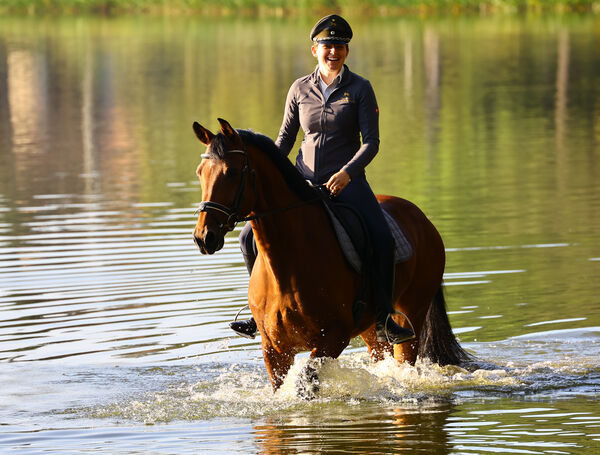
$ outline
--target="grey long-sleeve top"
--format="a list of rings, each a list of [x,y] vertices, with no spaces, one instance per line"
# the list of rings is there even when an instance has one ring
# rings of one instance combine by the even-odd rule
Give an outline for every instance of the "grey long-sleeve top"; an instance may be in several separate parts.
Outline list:
[[[276,143],[282,153],[288,156],[293,146],[301,126],[304,132],[304,137],[295,165],[306,178],[317,184],[325,183],[336,171],[345,170],[352,179],[364,174],[364,169],[377,154],[379,147],[379,112],[374,92],[369,81],[353,73],[346,66],[339,84],[326,102],[319,88],[318,68],[312,73],[296,80],[288,92],[283,120]]]

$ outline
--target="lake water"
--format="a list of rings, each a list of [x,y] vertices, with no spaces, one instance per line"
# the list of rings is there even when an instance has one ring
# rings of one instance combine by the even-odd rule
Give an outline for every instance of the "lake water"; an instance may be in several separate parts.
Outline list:
[[[382,150],[367,172],[376,192],[400,195],[417,203],[432,219],[445,239],[447,298],[451,322],[463,345],[480,359],[479,368],[438,367],[422,361],[413,367],[389,361],[371,363],[361,342],[355,339],[339,360],[324,363],[320,398],[308,403],[295,397],[292,384],[303,355],[280,392],[271,393],[258,342],[234,336],[227,324],[245,303],[248,279],[233,232],[218,255],[202,257],[193,243],[194,211],[202,196],[194,172],[204,148],[191,133],[193,120],[215,130],[217,116],[275,138],[290,82],[315,68],[307,35],[315,18],[292,20],[136,18],[118,19],[0,18],[0,453],[231,454],[435,453],[590,454],[600,452],[600,18],[592,16],[419,19],[352,18],[355,35],[347,63],[351,69],[370,79],[379,98]]]

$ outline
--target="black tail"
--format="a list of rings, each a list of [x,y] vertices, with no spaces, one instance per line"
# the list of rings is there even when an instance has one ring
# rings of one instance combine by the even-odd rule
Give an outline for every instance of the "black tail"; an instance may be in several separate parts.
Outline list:
[[[456,339],[452,331],[446,310],[446,305],[443,290],[443,285],[441,285],[436,294],[426,316],[425,322],[420,337],[418,356],[425,357],[440,365],[458,365],[464,362],[475,360],[474,358],[462,348]]]

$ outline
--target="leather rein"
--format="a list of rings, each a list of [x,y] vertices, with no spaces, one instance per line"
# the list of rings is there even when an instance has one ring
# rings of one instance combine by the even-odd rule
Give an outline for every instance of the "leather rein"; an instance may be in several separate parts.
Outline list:
[[[204,212],[215,217],[218,223],[219,229],[224,230],[228,232],[232,231],[239,222],[246,222],[262,218],[266,216],[288,211],[311,203],[319,201],[327,197],[325,193],[321,191],[317,197],[307,200],[302,200],[284,207],[269,210],[261,212],[256,212],[252,215],[246,216],[240,216],[239,212],[241,207],[245,192],[248,176],[251,175],[253,179],[253,185],[256,193],[256,172],[250,165],[248,154],[244,146],[244,150],[228,150],[224,154],[241,154],[244,158],[241,180],[231,207],[212,201],[202,201],[195,213],[197,215]],[[211,211],[218,212],[224,214],[227,218],[225,223],[221,222]],[[202,154],[201,159],[211,159],[218,158],[213,154]]]

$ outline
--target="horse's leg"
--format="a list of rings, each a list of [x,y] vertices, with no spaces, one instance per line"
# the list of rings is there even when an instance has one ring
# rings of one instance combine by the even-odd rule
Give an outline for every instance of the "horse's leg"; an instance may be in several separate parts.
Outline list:
[[[267,371],[274,390],[277,391],[282,384],[290,368],[294,362],[295,352],[285,350],[285,349],[280,350],[275,348],[267,339],[267,337],[263,336],[262,346],[263,350],[263,355]]]
[[[310,357],[297,378],[295,384],[297,393],[299,397],[308,400],[314,399],[319,390],[319,380],[317,370],[321,364],[321,358]]]
[[[419,349],[419,342],[427,312],[432,303],[435,291],[433,292],[434,286],[410,286],[400,298],[395,303],[395,308],[399,310],[407,316],[414,327],[415,335],[415,339],[401,344],[394,345],[394,358],[400,362],[406,362],[413,364],[416,362]],[[396,322],[406,328],[410,328],[410,325],[402,315],[396,314],[394,318]]]
[[[375,325],[373,325],[368,329],[360,334],[361,337],[367,346],[369,353],[374,362],[380,361],[384,359],[386,355],[393,355],[394,351],[392,345],[386,342],[382,342],[378,341],[376,336]]]
[[[418,353],[418,340],[415,339],[411,341],[400,344],[393,345],[393,352],[394,358],[398,361],[402,363],[406,362],[412,365],[414,365],[416,361]]]
[[[302,370],[296,382],[297,393],[300,397],[308,400],[316,398],[319,388],[319,384],[318,369],[321,365],[324,358],[337,358],[349,343],[349,339],[345,338],[341,333],[336,333],[324,337],[320,346],[312,350],[308,361]]]

